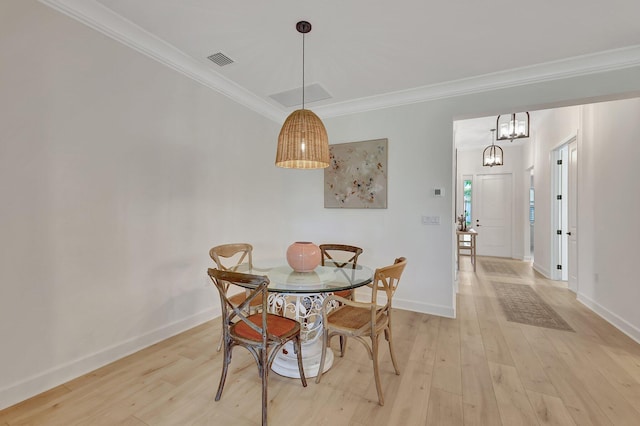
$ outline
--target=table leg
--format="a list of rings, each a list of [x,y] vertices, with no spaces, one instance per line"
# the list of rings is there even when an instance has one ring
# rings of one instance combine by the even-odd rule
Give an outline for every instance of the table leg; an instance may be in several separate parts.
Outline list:
[[[280,314],[297,320],[301,325],[302,357],[305,376],[309,378],[317,376],[322,352],[322,335],[323,331],[321,310],[323,302],[329,293],[298,294],[276,293],[269,293],[269,308],[271,312]],[[272,364],[272,370],[278,374],[286,377],[299,378],[297,359],[292,342],[288,342],[284,347],[280,349]],[[325,372],[331,367],[333,360],[333,352],[328,347],[324,368]]]

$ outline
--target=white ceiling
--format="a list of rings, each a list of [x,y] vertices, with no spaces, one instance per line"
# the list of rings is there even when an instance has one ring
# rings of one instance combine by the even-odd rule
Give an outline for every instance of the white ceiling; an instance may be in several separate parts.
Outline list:
[[[468,0],[446,1],[404,0],[271,0],[40,0],[45,3],[155,58],[275,120],[279,120],[291,111],[273,100],[270,95],[298,88],[302,85],[302,37],[295,29],[296,22],[303,19],[310,21],[314,28],[306,37],[306,84],[318,83],[332,98],[305,105],[323,117],[504,86],[640,64],[640,0],[541,0],[534,2],[519,0]],[[219,51],[235,62],[222,68],[205,58]]]
[[[456,148],[460,150],[471,149],[490,145],[492,138],[491,130],[496,128],[496,116],[492,117],[483,117],[479,118],[455,121],[454,124],[454,140]],[[517,140],[511,143],[517,143],[520,141]]]
[[[492,141],[492,136],[491,129],[496,129],[496,124],[497,116],[493,116],[454,121],[454,141],[456,148],[460,150],[473,149],[490,145]],[[499,145],[520,145],[529,139],[523,138],[508,142],[495,142]],[[530,112],[530,120],[532,127],[531,131],[535,129],[536,118],[539,112]],[[496,138],[494,133],[493,139]]]

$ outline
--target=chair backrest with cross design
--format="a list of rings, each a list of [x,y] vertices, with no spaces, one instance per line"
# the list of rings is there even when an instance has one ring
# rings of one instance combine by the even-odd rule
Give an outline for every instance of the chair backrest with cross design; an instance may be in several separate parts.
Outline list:
[[[355,269],[357,265],[358,257],[363,252],[362,248],[350,245],[338,244],[321,244],[319,246],[322,256],[320,265],[325,266],[325,262],[329,261],[334,265],[340,268],[350,265],[352,269]]]
[[[292,319],[269,313],[267,307],[269,279],[265,276],[254,275],[216,269],[208,269],[208,274],[219,293],[221,302],[224,351],[223,367],[220,381],[215,400],[218,401],[221,397],[231,358],[233,346],[242,346],[250,352],[256,361],[262,381],[262,424],[267,426],[267,409],[268,401],[267,392],[268,374],[271,364],[279,350],[289,341],[293,341],[295,351],[297,355],[299,372],[303,386],[307,386],[302,361],[301,354],[300,323]],[[250,289],[245,299],[240,305],[235,304],[227,295],[226,289],[230,284]],[[262,308],[260,313],[248,314],[248,308],[256,299]]]

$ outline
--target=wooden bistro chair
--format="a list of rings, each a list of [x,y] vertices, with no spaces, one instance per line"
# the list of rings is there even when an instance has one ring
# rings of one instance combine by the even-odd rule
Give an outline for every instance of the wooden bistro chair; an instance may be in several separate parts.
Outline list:
[[[245,243],[234,243],[221,245],[211,248],[209,252],[210,256],[217,266],[217,269],[225,271],[236,271],[241,264],[246,263],[250,269],[253,267],[252,260],[252,252],[253,248],[251,244]],[[249,291],[243,291],[233,295],[228,299],[236,306],[240,306],[245,300]],[[247,312],[254,313],[260,309],[261,303],[260,299],[254,299],[247,308]],[[222,346],[222,337],[216,350],[220,351]],[[228,292],[230,285],[227,281],[225,291]]]
[[[267,312],[267,287],[270,280],[265,276],[260,276],[216,269],[208,269],[208,273],[219,292],[222,309],[222,322],[224,349],[224,356],[221,377],[215,400],[220,400],[232,355],[233,346],[242,346],[250,352],[256,361],[262,381],[262,425],[267,426],[267,410],[268,400],[267,393],[268,373],[276,354],[286,342],[293,341],[294,349],[297,354],[298,365],[302,386],[307,387],[301,356],[300,324],[295,320]],[[246,287],[251,289],[250,293],[240,305],[235,305],[227,295],[226,289],[229,283]],[[248,315],[247,310],[253,300],[258,300],[262,308],[260,313]]]
[[[330,262],[334,265],[339,268],[349,267],[354,270],[357,266],[358,256],[363,253],[363,249],[355,246],[339,244],[321,244],[319,247],[321,251],[321,265],[325,267],[325,262]],[[338,296],[353,300],[353,290],[345,290],[334,293]],[[335,260],[333,256],[337,256]],[[339,261],[338,256],[340,256]]]
[[[335,335],[353,337],[364,345],[367,349],[370,357],[373,361],[374,376],[380,405],[384,404],[383,394],[379,377],[378,356],[379,336],[382,331],[388,343],[392,362],[396,375],[400,374],[397,364],[392,344],[391,319],[391,309],[392,299],[406,264],[404,256],[396,259],[393,265],[376,269],[373,281],[370,285],[372,289],[371,303],[357,302],[334,295],[328,297],[323,301],[322,312],[324,329],[323,340],[323,350],[316,382],[320,383],[326,355],[326,351],[329,346],[331,337]],[[377,291],[385,291],[386,302],[382,307],[377,304]],[[331,301],[338,300],[343,305],[330,311]],[[372,339],[370,346],[366,338]]]
[[[325,267],[325,262],[330,262],[338,268],[350,267],[352,269],[356,268],[359,255],[363,252],[362,248],[356,246],[340,244],[321,244],[319,247],[321,251],[321,265]],[[350,300],[354,300],[354,290],[343,290],[333,293],[336,295]],[[342,354],[346,349],[346,337],[341,335],[340,338],[340,349]]]

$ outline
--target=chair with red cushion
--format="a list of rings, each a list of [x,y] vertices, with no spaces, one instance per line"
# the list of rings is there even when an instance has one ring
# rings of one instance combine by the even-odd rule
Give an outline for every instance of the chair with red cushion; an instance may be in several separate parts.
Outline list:
[[[270,280],[266,277],[216,269],[208,269],[208,274],[219,292],[222,310],[222,326],[224,350],[224,357],[221,377],[215,400],[220,401],[231,358],[233,346],[241,346],[247,349],[253,356],[257,363],[262,382],[262,425],[267,425],[267,391],[268,373],[275,356],[285,343],[293,341],[294,349],[297,354],[298,365],[300,376],[303,386],[307,386],[301,356],[300,323],[292,319],[273,314],[267,313],[267,287]],[[236,306],[227,295],[226,290],[229,284],[237,285],[251,289],[244,302]],[[248,308],[253,300],[260,300],[262,309],[260,313],[248,314]]]
[[[253,268],[252,259],[252,252],[253,248],[251,244],[245,243],[230,243],[216,246],[210,249],[209,253],[211,258],[216,264],[218,269],[228,271],[237,271],[239,267],[246,266],[249,271]],[[244,291],[230,295],[229,299],[234,305],[238,306],[244,302],[249,291]],[[256,299],[247,307],[247,312],[251,313],[255,313],[259,311],[261,304],[260,299]],[[226,283],[226,288],[225,292],[229,292],[230,283]],[[217,349],[220,352],[222,345],[222,337]]]

